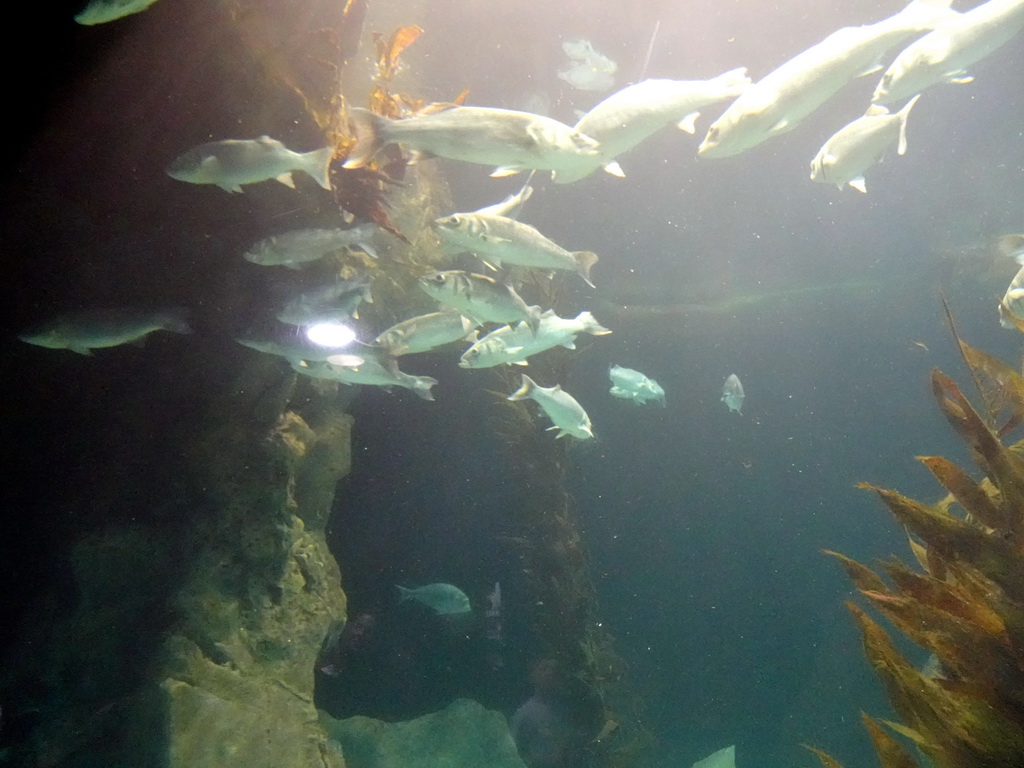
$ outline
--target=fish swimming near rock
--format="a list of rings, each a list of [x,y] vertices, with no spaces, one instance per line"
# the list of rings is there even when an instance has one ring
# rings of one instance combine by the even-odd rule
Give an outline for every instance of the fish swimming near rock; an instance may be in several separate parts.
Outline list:
[[[547,429],[558,431],[556,439],[569,435],[582,440],[593,437],[592,423],[589,416],[580,404],[559,385],[547,388],[539,386],[528,376],[523,374],[521,387],[506,399],[513,401],[531,399],[536,402],[552,422],[553,426]]]
[[[900,12],[874,24],[842,28],[783,64],[744,91],[711,126],[697,153],[701,158],[721,158],[735,155],[791,130],[854,78],[882,70],[881,59],[887,51],[915,35],[932,29],[958,15],[949,8],[950,0],[914,0]]]
[[[378,335],[374,343],[383,348],[392,356],[397,356],[427,352],[450,343],[473,336],[475,329],[481,324],[464,316],[457,309],[447,309],[442,311],[418,316],[399,322]]]
[[[418,280],[421,289],[441,303],[459,310],[472,319],[481,322],[513,322],[524,321],[535,330],[539,327],[541,316],[540,307],[528,306],[522,298],[512,287],[485,276],[458,270],[431,272]]]
[[[244,256],[247,261],[263,266],[283,266],[294,269],[355,246],[376,260],[377,254],[372,245],[372,237],[379,227],[372,223],[363,223],[347,229],[335,228],[316,228],[292,230],[265,238],[251,246]]]
[[[439,615],[463,614],[471,611],[471,604],[467,595],[456,586],[446,583],[434,583],[411,589],[396,584],[396,586],[400,593],[400,602],[411,601],[423,604]]]
[[[906,128],[908,114],[920,95],[913,97],[897,114],[892,114],[882,105],[871,105],[865,115],[851,122],[828,139],[811,163],[810,180],[821,183],[834,183],[840,190],[846,184],[863,193],[867,192],[864,172],[892,145],[897,145],[897,155],[904,155],[907,149]]]
[[[348,280],[342,280],[301,293],[289,301],[276,316],[279,321],[292,325],[306,326],[326,322],[344,322],[353,317],[358,317],[358,308],[363,303],[374,303],[371,293],[372,277],[364,275]]]
[[[304,172],[326,190],[331,190],[331,185],[328,173],[334,150],[329,146],[306,153],[295,152],[287,148],[279,141],[265,135],[253,140],[225,140],[202,144],[184,153],[170,163],[165,172],[172,178],[190,183],[215,185],[229,192],[242,192],[242,185],[251,184],[273,179],[294,189],[293,172]]]
[[[609,376],[612,383],[610,394],[615,397],[629,400],[638,405],[654,402],[664,407],[666,405],[664,389],[655,381],[639,371],[613,364],[609,370]]]
[[[182,334],[192,333],[187,320],[187,309],[176,309],[147,312],[122,309],[108,309],[88,310],[64,314],[20,334],[18,338],[26,343],[52,349],[66,349],[88,356],[93,349],[113,347],[140,341],[150,333],[161,330]]]
[[[575,271],[589,286],[594,287],[590,277],[590,270],[598,260],[598,256],[590,251],[568,251],[545,236],[532,226],[507,217],[476,213],[463,213],[437,218],[433,224],[444,245],[450,249],[471,251],[487,262],[499,266],[505,263],[548,270]]]
[[[662,79],[649,79],[629,86],[609,96],[586,113],[575,125],[576,130],[599,142],[597,155],[578,157],[576,168],[560,170],[555,179],[556,183],[570,183],[588,176],[600,167],[614,176],[625,176],[616,160],[666,126],[675,125],[682,131],[692,134],[700,110],[712,104],[741,95],[752,84],[744,68],[736,68],[710,79],[693,81]]]
[[[109,22],[143,11],[156,2],[156,0],[91,0],[85,8],[73,18],[76,22],[83,25],[95,25]]]
[[[461,368],[478,369],[492,367],[503,364],[527,365],[527,358],[557,346],[575,350],[575,341],[578,334],[604,335],[611,334],[610,330],[600,325],[589,311],[580,312],[577,317],[567,319],[559,317],[551,310],[547,310],[541,317],[536,333],[524,322],[514,326],[502,326],[476,341],[461,357],[459,364]]]
[[[729,411],[742,415],[742,407],[745,397],[745,393],[741,382],[736,374],[730,374],[724,384],[721,399],[727,406]]]
[[[908,45],[896,58],[885,72],[872,97],[873,103],[892,104],[939,83],[965,84],[974,80],[966,69],[991,54],[1015,37],[1024,27],[1024,0],[990,0],[960,14],[954,19]]]
[[[437,156],[466,162],[497,166],[491,176],[504,176],[531,169],[557,171],[580,155],[591,155],[597,153],[597,142],[556,120],[535,114],[494,108],[434,105],[406,119],[389,119],[360,108],[349,109],[349,116],[356,141],[344,165],[345,169],[363,167],[383,147],[396,142],[420,156]]]

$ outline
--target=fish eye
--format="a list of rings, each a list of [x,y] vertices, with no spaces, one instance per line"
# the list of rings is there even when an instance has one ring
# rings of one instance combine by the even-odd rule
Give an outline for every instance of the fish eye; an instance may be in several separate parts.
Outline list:
[[[719,128],[715,126],[710,127],[706,138],[709,141],[717,141],[719,134]]]
[[[443,284],[445,281],[445,275],[439,272],[428,276],[428,279],[433,282],[439,284]]]

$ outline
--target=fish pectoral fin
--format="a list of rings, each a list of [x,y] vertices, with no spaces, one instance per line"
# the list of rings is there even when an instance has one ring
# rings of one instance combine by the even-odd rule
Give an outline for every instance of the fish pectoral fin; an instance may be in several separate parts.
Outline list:
[[[603,170],[611,175],[621,178],[625,178],[625,174],[619,165],[616,161],[612,161],[603,166]]]
[[[481,238],[484,242],[492,244],[504,244],[513,242],[510,239],[494,235],[483,234]]]
[[[356,246],[369,256],[374,259],[378,259],[378,255],[374,247],[367,243],[360,243]]]
[[[862,77],[876,73],[884,69],[881,60],[876,60],[866,66],[863,70],[859,71],[856,77]]]
[[[575,350],[576,346],[573,340],[568,340],[560,345],[571,350]]]
[[[513,361],[509,364],[515,365],[522,366],[528,366],[529,364],[527,360],[519,360],[515,361]]]
[[[865,178],[861,175],[853,179],[848,182],[849,186],[863,193],[867,193]]]
[[[973,82],[974,77],[962,69],[945,73],[944,78],[945,82],[953,84],[965,84]]]
[[[491,172],[490,177],[497,178],[505,177],[518,174],[524,170],[522,167],[516,166],[501,166],[496,168]]]
[[[700,116],[700,112],[692,112],[683,117],[677,124],[677,128],[689,134],[695,134],[696,130],[696,121]]]
[[[68,347],[68,349],[78,354],[89,356],[91,356],[92,352],[90,348],[76,345],[72,345]]]
[[[784,118],[775,123],[769,130],[769,133],[774,134],[785,132],[789,127],[790,124],[788,119]]]
[[[232,193],[242,193],[243,191],[242,187],[238,184],[217,184],[217,186],[227,192]]]
[[[275,180],[281,183],[290,188],[295,189],[294,179],[293,178],[291,172],[288,172],[275,177]]]

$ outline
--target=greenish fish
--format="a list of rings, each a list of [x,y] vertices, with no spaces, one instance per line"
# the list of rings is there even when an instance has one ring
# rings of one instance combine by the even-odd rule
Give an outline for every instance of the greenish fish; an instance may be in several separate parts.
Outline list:
[[[409,600],[423,604],[439,615],[447,615],[467,613],[471,611],[471,605],[468,596],[461,590],[453,585],[445,583],[434,583],[411,589],[396,585],[401,595],[400,602]]]
[[[61,315],[19,335],[19,339],[30,344],[52,349],[66,349],[88,356],[92,349],[113,347],[138,341],[154,331],[163,330],[184,334],[192,332],[186,320],[187,310],[179,308],[169,310],[146,312],[118,309],[89,310]]]

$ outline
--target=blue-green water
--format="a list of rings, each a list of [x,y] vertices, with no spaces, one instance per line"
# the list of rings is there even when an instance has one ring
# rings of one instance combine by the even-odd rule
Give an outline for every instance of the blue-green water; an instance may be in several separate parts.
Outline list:
[[[944,290],[968,342],[1016,363],[1017,335],[999,328],[995,304],[1017,267],[991,255],[994,238],[1024,228],[1023,96],[1015,75],[1024,65],[1019,42],[975,66],[976,83],[930,88],[910,116],[906,156],[890,155],[868,173],[868,195],[808,182],[807,164],[830,133],[863,112],[876,77],[855,81],[795,130],[732,159],[696,161],[696,145],[721,108],[709,108],[693,137],[667,128],[621,159],[624,180],[601,173],[566,187],[539,178],[523,218],[566,248],[597,251],[593,290],[566,278],[566,302],[576,311],[590,309],[615,332],[585,345],[562,384],[586,407],[597,438],[570,448],[569,484],[589,557],[601,621],[614,638],[658,740],[657,765],[682,766],[735,742],[741,768],[814,765],[800,742],[827,748],[852,766],[872,764],[857,712],[888,712],[842,603],[852,595],[844,574],[821,550],[834,549],[862,560],[907,554],[905,539],[873,495],[854,486],[863,480],[928,499],[939,492],[914,455],[961,453],[930,399],[927,376],[932,367],[963,375],[938,299]],[[209,370],[238,362],[230,337],[273,289],[235,263],[258,223],[287,212],[267,189],[239,196],[177,187],[161,171],[177,151],[223,134],[287,136],[294,120],[245,94],[218,93],[218,73],[232,62],[206,50],[212,69],[189,64],[185,25],[164,38],[155,25],[188,18],[160,4],[112,30],[63,30],[71,71],[42,74],[45,94],[25,87],[32,114],[6,166],[4,227],[10,265],[5,352],[13,476],[5,507],[25,534],[4,540],[10,595],[25,612],[36,594],[63,578],[55,541],[114,512],[95,499],[90,462],[114,464],[126,483],[158,483],[159,435],[202,397],[201,375],[175,382],[178,369],[196,370],[187,345],[175,338],[86,358],[22,346],[12,336],[24,323],[74,307],[130,302],[191,306],[208,341],[197,342]],[[440,379],[435,404],[366,387],[355,402],[354,471],[340,486],[330,533],[354,615],[377,616],[378,664],[391,667],[386,684],[358,694],[324,693],[340,711],[409,717],[466,694],[509,714],[530,694],[526,670],[534,654],[528,588],[514,550],[503,542],[506,506],[530,493],[509,469],[506,448],[490,429],[482,390],[497,385],[491,373],[457,369],[457,351],[411,359],[402,369]],[[593,2],[494,4],[454,0],[407,7],[377,2],[380,23],[418,23],[427,31],[404,56],[420,97],[442,102],[469,88],[471,104],[517,108],[538,95],[568,124],[602,96],[575,91],[557,78],[563,38],[582,36],[619,63],[617,87],[638,78],[652,30],[659,27],[645,76],[697,79],[746,65],[755,80],[838,27],[872,21],[899,10],[900,3],[855,2],[831,9],[803,0],[764,5]],[[447,639],[421,615],[396,612],[394,584],[458,583],[478,606],[497,580],[504,593],[505,664],[494,670],[478,637]],[[484,167],[437,160],[458,211],[477,208],[518,189],[518,179],[490,180]],[[642,370],[665,387],[667,407],[638,407],[610,397],[607,370],[612,363]],[[147,402],[153,419],[142,430],[149,453],[134,454],[119,437],[140,424],[119,418]],[[747,394],[742,415],[729,413],[718,397],[728,374],[739,374]],[[136,64],[153,56],[153,69],[121,66],[108,57],[126,53]],[[311,146],[307,126],[291,136]]]

